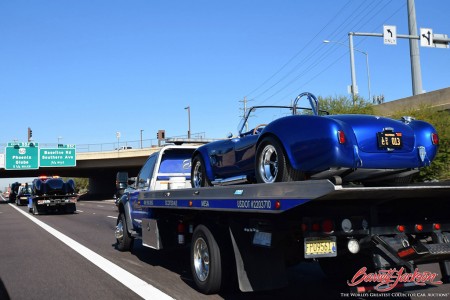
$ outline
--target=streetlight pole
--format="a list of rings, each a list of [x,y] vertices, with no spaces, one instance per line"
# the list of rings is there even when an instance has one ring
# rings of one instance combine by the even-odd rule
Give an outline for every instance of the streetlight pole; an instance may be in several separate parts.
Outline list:
[[[191,137],[191,131],[190,116],[190,106],[188,106],[184,108],[187,109],[188,113],[188,139],[192,138]]]
[[[140,148],[142,149],[143,148],[142,139],[142,132],[145,130],[141,129],[140,130]]]
[[[370,101],[371,95],[370,73],[369,66],[369,57],[368,52],[363,51],[359,49],[353,47],[353,37],[352,39],[353,34],[351,32],[349,35],[349,40],[351,40],[350,53],[351,68],[352,76],[352,94],[354,99],[355,99],[355,95],[357,92],[357,88],[355,94],[353,89],[354,85],[356,88],[356,78],[354,62],[353,50],[361,53],[365,55],[366,57],[367,83],[368,81],[368,97]],[[346,47],[346,45],[345,44],[338,41],[335,41],[325,40],[322,42],[327,43],[333,43],[341,45]]]
[[[60,136],[57,137],[58,141],[58,146],[59,148],[60,140],[64,138]]]

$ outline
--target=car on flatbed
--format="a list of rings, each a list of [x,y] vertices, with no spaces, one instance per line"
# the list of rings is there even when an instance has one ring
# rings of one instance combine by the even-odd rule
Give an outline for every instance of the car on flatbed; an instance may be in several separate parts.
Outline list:
[[[319,109],[317,97],[310,93],[301,93],[291,106],[257,106],[250,108],[241,123],[238,135],[225,140],[216,141],[199,147],[193,155],[191,180],[193,187],[199,187],[253,182],[264,183],[325,179],[334,180],[338,178],[344,183],[356,183],[366,185],[378,185],[389,182],[408,183],[421,168],[429,165],[436,155],[439,142],[437,131],[431,124],[408,117],[397,120],[379,116],[367,115],[331,115]],[[308,99],[311,107],[298,107],[297,102],[304,97]]]

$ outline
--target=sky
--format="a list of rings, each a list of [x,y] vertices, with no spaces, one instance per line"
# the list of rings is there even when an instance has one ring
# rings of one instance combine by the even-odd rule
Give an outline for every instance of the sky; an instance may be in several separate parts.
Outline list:
[[[224,138],[230,131],[235,133],[242,112],[244,96],[250,105],[288,105],[299,93],[307,91],[321,97],[347,95],[347,86],[351,83],[348,41],[348,32],[382,33],[383,25],[395,25],[399,34],[408,34],[407,0],[321,0],[317,1],[279,0],[234,0],[222,1],[200,0],[141,0],[125,1],[113,0],[41,1],[5,0],[0,2],[0,103],[2,107],[0,122],[0,147],[14,140],[27,141],[27,127],[32,128],[34,141],[41,143],[83,144],[117,143],[116,132],[120,132],[120,141],[139,141],[141,132],[144,140],[155,139],[158,129],[165,129],[166,137],[186,135],[189,123],[187,106],[189,106],[191,131],[208,138]],[[385,95],[385,102],[412,96],[409,45],[407,39],[398,39],[396,46],[384,45],[381,37],[354,37],[354,47],[369,54],[371,95]],[[426,92],[450,87],[450,49],[420,48],[423,88]],[[434,33],[450,34],[450,0],[415,0],[417,27],[432,28]],[[366,55],[355,51],[356,78],[360,96],[368,98]],[[324,40],[334,41],[325,45]]]

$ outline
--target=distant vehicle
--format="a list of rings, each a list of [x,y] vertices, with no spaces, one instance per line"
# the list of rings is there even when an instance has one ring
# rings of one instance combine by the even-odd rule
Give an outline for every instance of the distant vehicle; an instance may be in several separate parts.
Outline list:
[[[32,194],[32,187],[28,183],[24,183],[26,184],[23,184],[19,187],[15,202],[16,205],[18,206],[23,205],[27,205],[29,200],[29,196],[30,198]]]
[[[115,150],[125,150],[134,149],[130,146],[122,146],[118,148],[115,148]]]
[[[317,98],[309,93],[301,93],[291,106],[257,106],[250,108],[242,122],[237,136],[203,145],[195,151],[192,161],[192,186],[196,188],[206,186],[232,184],[249,182],[266,183],[320,179],[336,180],[343,183],[360,183],[364,185],[376,185],[384,182],[397,183],[409,183],[414,175],[421,168],[430,165],[437,152],[439,140],[436,130],[431,124],[409,117],[403,117],[400,121],[380,116],[351,114],[343,115],[330,115],[324,111],[320,111]],[[310,108],[297,107],[297,103],[303,96],[309,100]]]
[[[74,213],[76,209],[77,196],[75,188],[75,183],[71,178],[66,181],[58,177],[50,177],[42,176],[33,180],[32,189],[32,195],[29,199],[28,205],[29,211],[35,214],[39,214],[43,212],[55,211],[59,212]]]
[[[18,192],[19,186],[20,188],[21,183],[17,182],[15,182],[10,185],[9,202],[11,203],[15,203]]]

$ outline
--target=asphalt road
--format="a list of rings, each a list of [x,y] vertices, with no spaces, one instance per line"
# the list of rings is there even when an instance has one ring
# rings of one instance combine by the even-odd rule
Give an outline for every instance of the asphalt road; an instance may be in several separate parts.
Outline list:
[[[119,267],[128,275],[138,288],[143,284],[136,280],[142,280],[147,287],[154,288],[161,294],[151,294],[148,298],[159,299],[163,296],[176,299],[339,299],[450,299],[450,285],[446,285],[412,290],[408,292],[394,292],[377,297],[370,293],[363,297],[350,295],[349,288],[326,278],[315,263],[302,264],[289,269],[290,285],[283,289],[269,292],[253,293],[244,293],[233,291],[215,295],[202,295],[195,290],[190,272],[188,251],[156,251],[142,246],[141,242],[136,240],[132,252],[120,252],[115,247],[114,229],[116,222],[117,212],[113,203],[109,201],[85,201],[77,203],[77,213],[68,215],[54,214],[37,216],[35,219],[49,226],[46,230],[18,211],[15,206],[7,204],[0,199],[0,253],[0,300],[35,299],[100,299],[143,299],[139,295],[115,279],[124,277],[115,268]],[[79,252],[50,233],[47,230],[56,231],[64,237],[69,238],[88,249]],[[425,265],[420,269],[439,273],[438,265]],[[107,264],[115,266],[106,268],[96,262],[105,260]],[[26,206],[20,206],[20,210],[29,216]]]

